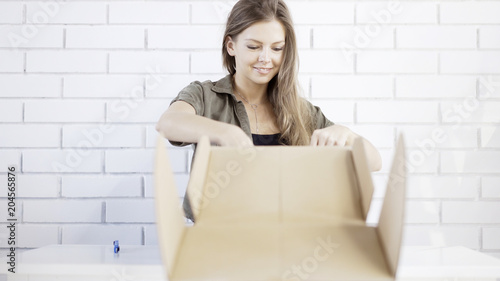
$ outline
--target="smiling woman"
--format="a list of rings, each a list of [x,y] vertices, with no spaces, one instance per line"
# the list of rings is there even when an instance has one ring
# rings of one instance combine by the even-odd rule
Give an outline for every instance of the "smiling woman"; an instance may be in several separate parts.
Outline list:
[[[274,145],[350,146],[358,135],[346,127],[333,123],[325,117],[321,110],[300,96],[297,77],[298,71],[298,56],[296,38],[293,23],[288,9],[283,0],[240,0],[235,4],[228,17],[222,44],[223,64],[230,74],[217,81],[193,82],[182,90],[161,117],[156,129],[174,145],[184,145],[197,142],[201,136],[207,135],[212,143],[223,146]],[[379,153],[371,143],[363,139],[364,144],[372,170],[380,170],[381,160]]]

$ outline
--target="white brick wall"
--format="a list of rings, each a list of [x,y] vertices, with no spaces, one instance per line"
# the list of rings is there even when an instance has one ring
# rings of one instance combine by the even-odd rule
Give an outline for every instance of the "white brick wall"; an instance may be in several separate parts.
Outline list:
[[[125,245],[157,245],[154,212],[152,165],[157,133],[154,128],[156,121],[179,91],[193,80],[216,80],[226,74],[221,65],[220,44],[226,17],[235,1],[180,1],[101,1],[75,0],[58,3],[54,1],[0,1],[0,182],[5,182],[7,165],[18,166],[19,246],[24,249],[51,244],[107,244],[116,239]],[[326,116],[335,122],[347,125],[370,140],[380,149],[384,162],[382,171],[374,174],[376,190],[368,222],[376,224],[397,135],[404,132],[408,149],[408,167],[411,171],[408,183],[405,244],[442,246],[461,245],[500,256],[500,168],[500,3],[496,1],[322,1],[288,0],[296,25],[300,59],[300,80],[306,97],[322,108]],[[191,148],[173,148],[167,142],[180,197],[184,194],[188,179]],[[0,205],[5,206],[6,193],[2,191]],[[5,217],[5,208],[1,207],[0,216]]]

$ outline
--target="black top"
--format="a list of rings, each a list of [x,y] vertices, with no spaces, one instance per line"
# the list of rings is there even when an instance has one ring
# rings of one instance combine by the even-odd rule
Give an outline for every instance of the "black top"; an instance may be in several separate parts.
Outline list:
[[[276,133],[278,134],[264,135],[256,134],[252,134],[252,137],[254,145],[281,145],[283,144],[279,142],[280,136],[281,136],[280,133]]]

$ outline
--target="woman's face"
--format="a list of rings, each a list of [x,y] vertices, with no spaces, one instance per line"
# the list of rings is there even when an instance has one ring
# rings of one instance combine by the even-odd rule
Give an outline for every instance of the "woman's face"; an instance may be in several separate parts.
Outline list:
[[[246,29],[235,38],[229,38],[227,45],[227,50],[230,55],[235,57],[236,67],[236,75],[239,80],[244,79],[248,82],[252,82],[258,84],[267,84],[278,72],[282,63],[285,43],[285,32],[284,28],[280,22],[275,20],[267,22],[259,22],[252,25]]]

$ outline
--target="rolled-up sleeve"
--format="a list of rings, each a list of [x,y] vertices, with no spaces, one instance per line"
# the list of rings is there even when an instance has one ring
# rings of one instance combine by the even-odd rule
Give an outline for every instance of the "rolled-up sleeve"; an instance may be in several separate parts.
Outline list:
[[[315,124],[315,129],[320,129],[328,127],[334,125],[335,123],[331,121],[327,118],[326,117],[318,106],[314,106],[313,104],[306,100],[305,101],[305,102],[308,108],[312,118],[313,124]]]
[[[183,101],[189,104],[194,108],[197,115],[203,115],[204,111],[204,105],[203,88],[200,82],[196,81],[191,83],[179,92],[179,94],[171,101],[170,105],[178,101]],[[174,146],[184,146],[189,145],[192,143],[174,141],[168,140]]]

